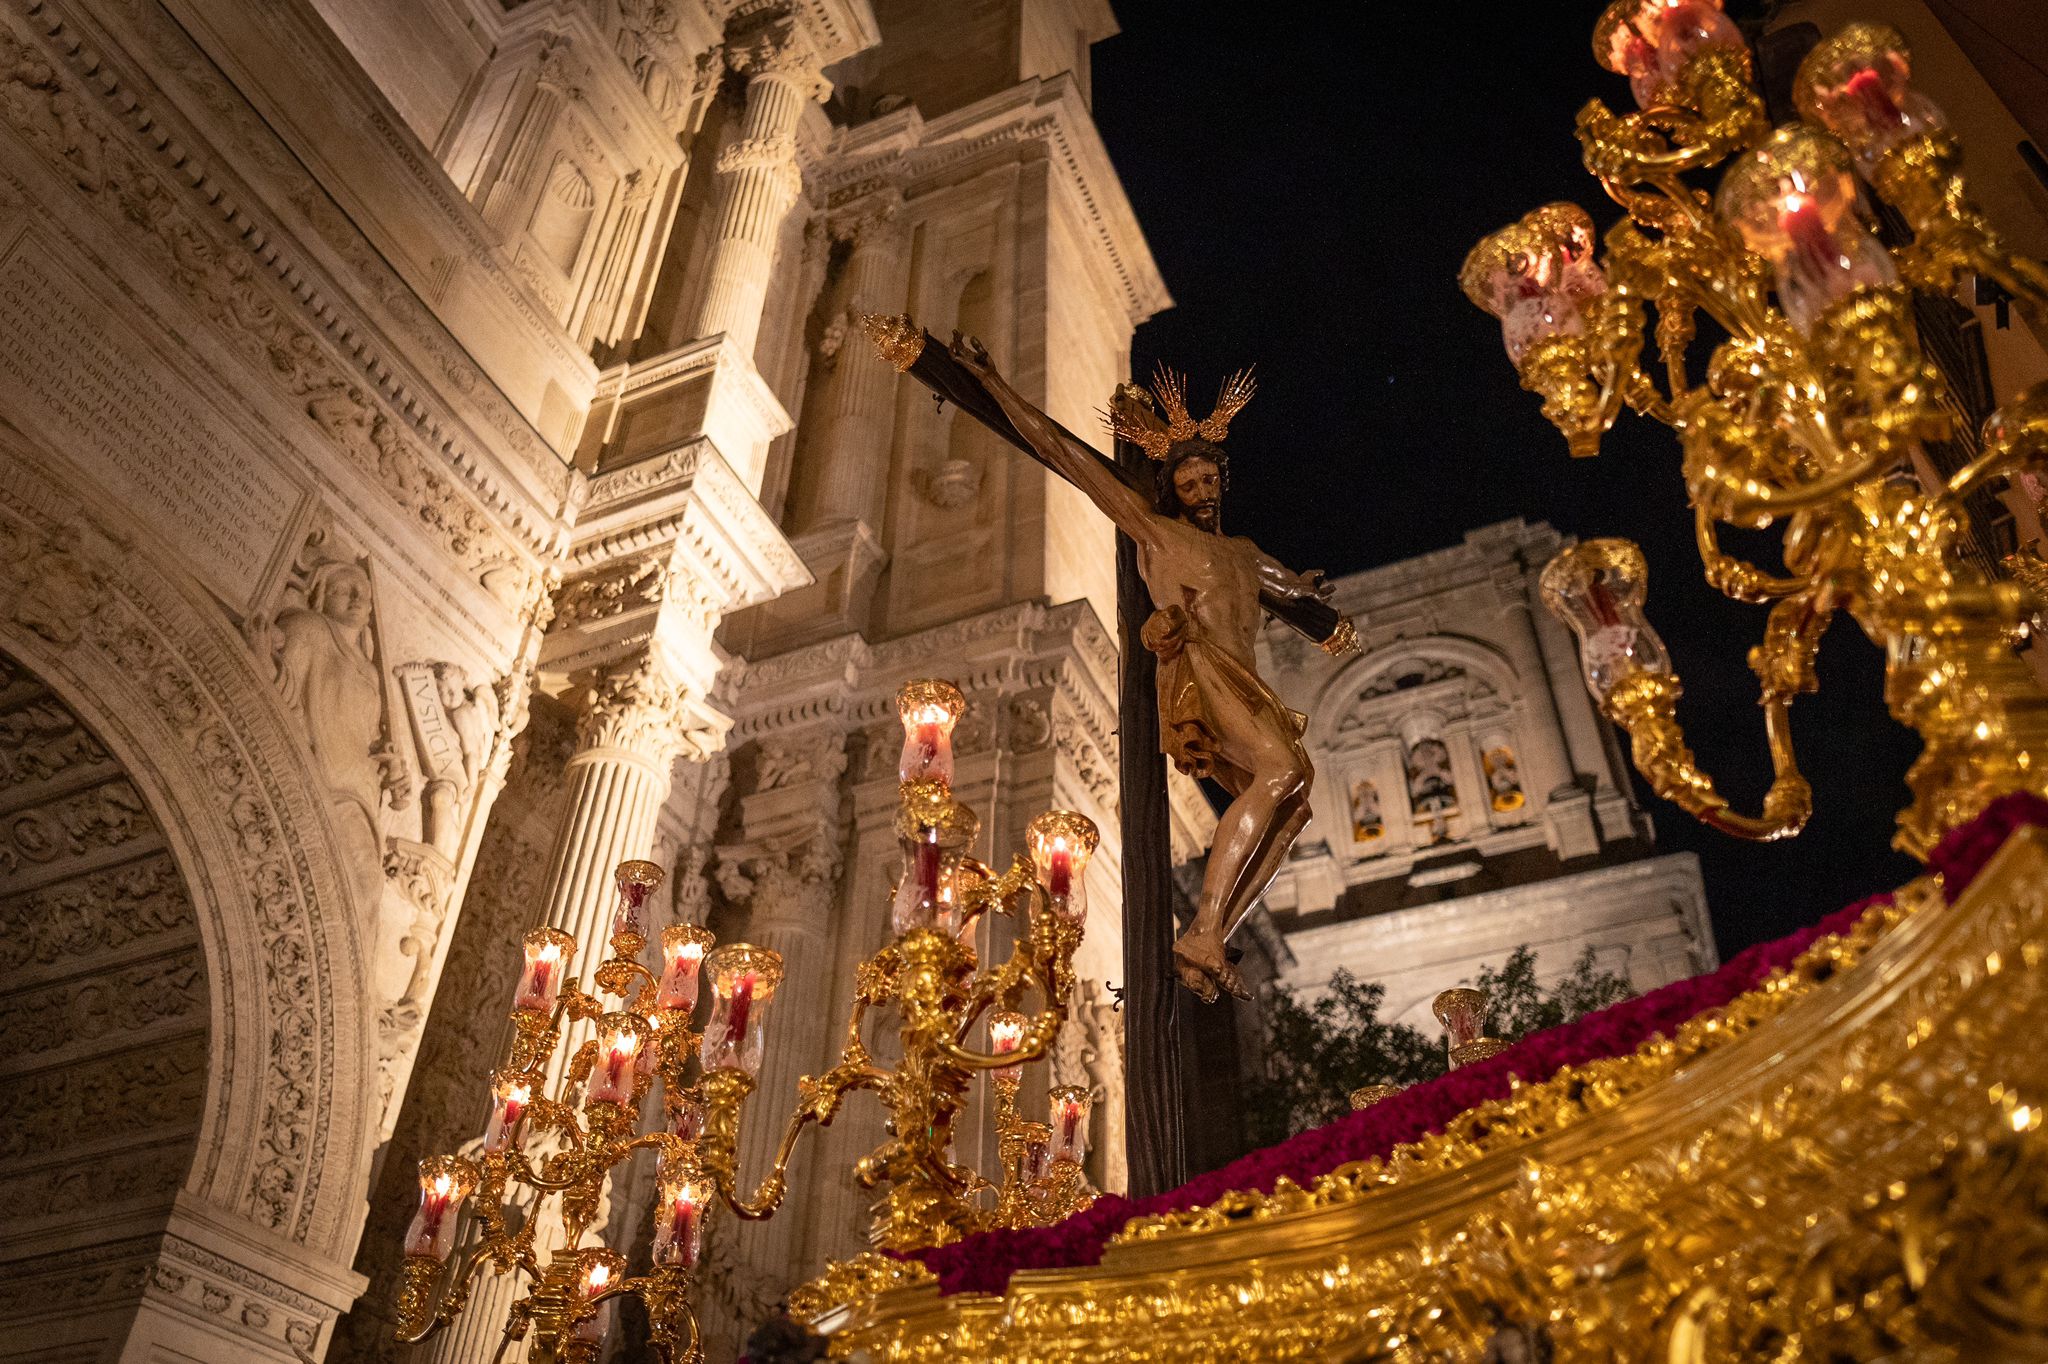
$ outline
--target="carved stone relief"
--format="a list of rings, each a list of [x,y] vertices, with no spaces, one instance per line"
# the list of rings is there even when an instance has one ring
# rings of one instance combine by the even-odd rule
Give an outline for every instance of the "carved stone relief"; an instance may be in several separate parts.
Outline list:
[[[519,606],[538,588],[526,553],[457,491],[439,467],[364,389],[372,381],[345,366],[315,336],[282,286],[249,253],[266,235],[240,241],[227,223],[201,216],[112,126],[102,107],[45,53],[16,33],[0,28],[0,101],[10,125],[113,221],[132,233],[130,241],[218,327],[218,334],[252,366],[299,399],[311,421],[433,537],[441,549],[508,606]]]

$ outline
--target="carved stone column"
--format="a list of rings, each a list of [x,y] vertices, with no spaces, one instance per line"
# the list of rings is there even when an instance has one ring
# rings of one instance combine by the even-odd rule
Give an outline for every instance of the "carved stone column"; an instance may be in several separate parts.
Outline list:
[[[692,689],[677,677],[674,668],[651,648],[597,669],[588,681],[577,731],[577,751],[567,764],[568,809],[552,852],[543,920],[576,938],[575,971],[586,978],[605,954],[613,899],[613,871],[622,860],[647,857],[653,846],[660,809],[669,792],[674,762],[685,755],[702,760],[717,746],[723,719],[692,703]],[[566,1065],[566,1048],[557,1055],[557,1065]],[[550,1072],[550,1088],[560,1078]]]
[[[834,524],[854,522],[877,528],[881,523],[897,376],[888,367],[872,364],[857,343],[842,347],[834,364],[824,411],[826,428],[813,448],[814,475],[803,479],[797,526],[804,533]],[[839,307],[849,337],[857,337],[861,313],[893,314],[904,310],[908,285],[905,227],[901,220],[902,193],[892,189],[869,197],[828,224],[833,238],[850,244]]]
[[[1496,574],[1496,586],[1502,598],[1507,652],[1522,682],[1528,723],[1520,733],[1530,767],[1530,788],[1544,793],[1544,818],[1557,853],[1567,859],[1597,853],[1600,839],[1593,820],[1591,795],[1578,784],[1565,739],[1566,731],[1549,670],[1543,656],[1534,607],[1529,596],[1534,574],[1524,571]]]
[[[829,90],[793,16],[786,11],[772,9],[745,16],[728,35],[727,60],[733,70],[747,77],[745,110],[739,138],[722,152],[716,165],[721,181],[716,223],[706,266],[706,285],[690,335],[701,337],[724,333],[742,355],[751,355],[759,327],[780,227],[802,188],[794,137],[807,104],[821,100]]]
[[[710,878],[722,910],[710,922],[735,926],[720,938],[743,937],[782,955],[785,976],[767,1019],[768,1044],[755,1097],[750,1100],[739,1151],[741,1179],[751,1185],[768,1170],[802,1075],[822,1073],[835,1058],[843,1019],[837,947],[841,920],[835,911],[842,853],[842,780],[846,767],[846,740],[838,722],[768,733],[736,751],[732,760],[738,786],[730,837],[715,848]],[[806,1273],[808,1233],[816,1209],[807,1172],[818,1168],[818,1141],[809,1135],[798,1152],[799,1180],[774,1219],[742,1228],[723,1223],[716,1234],[728,1238],[732,1253],[717,1258],[730,1266],[736,1320],[707,1322],[718,1346],[738,1347],[745,1331],[758,1323],[758,1311],[745,1303],[750,1294],[770,1303]]]

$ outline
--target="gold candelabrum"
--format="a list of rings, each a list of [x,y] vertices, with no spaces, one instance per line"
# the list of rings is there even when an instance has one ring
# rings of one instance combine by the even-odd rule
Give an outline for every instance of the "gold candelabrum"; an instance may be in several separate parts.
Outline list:
[[[1887,656],[1886,702],[1926,745],[1907,777],[1915,800],[1898,818],[1897,846],[1923,857],[1941,835],[2008,791],[2048,792],[2048,694],[2017,651],[2044,606],[2039,586],[1990,577],[1958,552],[1970,521],[1964,499],[2041,462],[2048,451],[2048,383],[2020,391],[1984,426],[1980,453],[1946,479],[1937,474],[1924,443],[1951,436],[1955,407],[1916,333],[1911,291],[1952,292],[1966,273],[1988,277],[2022,300],[2048,307],[2048,269],[2007,249],[1965,190],[1960,149],[1937,106],[1910,85],[1911,58],[1902,35],[1883,25],[1855,23],[1811,51],[1796,75],[1797,122],[1772,130],[1753,82],[1749,50],[1717,0],[1615,0],[1594,29],[1596,59],[1630,81],[1639,109],[1620,116],[1595,99],[1577,117],[1585,164],[1625,213],[1595,261],[1593,219],[1575,204],[1549,203],[1479,242],[1460,271],[1465,294],[1500,320],[1508,354],[1575,456],[1591,456],[1624,407],[1669,425],[1681,438],[1682,470],[1708,582],[1734,599],[1770,605],[1763,642],[1748,655],[1759,681],[1775,778],[1756,816],[1735,813],[1693,761],[1674,713],[1681,685],[1644,613],[1646,561],[1629,541],[1593,540],[1562,552],[1541,578],[1545,603],[1577,633],[1587,685],[1606,713],[1631,735],[1635,764],[1657,791],[1709,824],[1748,839],[1796,835],[1811,814],[1811,791],[1797,764],[1788,717],[1794,698],[1817,689],[1816,648],[1837,612],[1846,610]],[[1781,569],[1748,562],[1720,546],[1720,526],[1762,530],[1779,525]],[[1859,181],[1904,217],[1913,240],[1891,252],[1865,226]],[[1697,375],[1689,357],[1702,315],[1724,336]],[[1645,305],[1652,307],[1660,387],[1644,366]],[[1714,195],[1695,182],[1726,161]]]
[[[744,1220],[767,1219],[782,1205],[796,1142],[809,1124],[829,1125],[848,1095],[870,1090],[888,1110],[890,1139],[855,1166],[861,1187],[888,1186],[870,1237],[884,1251],[925,1249],[980,1229],[1045,1225],[1090,1205],[1095,1195],[1082,1172],[1090,1094],[1077,1086],[1050,1086],[1047,1122],[1026,1119],[1016,1104],[1026,1066],[1044,1060],[1065,1021],[1085,915],[1084,872],[1099,840],[1094,824],[1073,811],[1048,811],[1028,827],[1029,852],[1000,874],[970,855],[979,820],[953,797],[951,735],[966,702],[950,682],[913,680],[897,697],[905,732],[897,829],[905,860],[890,903],[890,939],[857,968],[855,999],[838,1064],[821,1076],[803,1076],[769,1170],[751,1187],[739,1171],[739,1138],[764,1054],[764,1012],[783,980],[779,954],[746,942],[717,947],[706,928],[680,923],[661,932],[662,973],[645,967],[647,897],[663,877],[651,861],[621,863],[607,956],[588,990],[566,979],[577,943],[556,927],[530,931],[511,1016],[515,1034],[506,1064],[492,1073],[485,1133],[467,1154],[434,1156],[419,1163],[421,1204],[405,1237],[397,1339],[425,1341],[461,1314],[482,1271],[523,1274],[528,1286],[507,1313],[505,1341],[530,1338],[534,1364],[586,1364],[598,1357],[617,1299],[631,1294],[644,1305],[656,1354],[674,1364],[703,1359],[692,1295],[705,1232],[720,1203]],[[613,1175],[643,1151],[656,1161],[653,1234],[645,1272],[634,1273],[622,1251],[599,1243]],[[990,1076],[1001,1168],[992,1180],[954,1161],[954,1127],[977,1073]],[[1016,939],[1005,961],[982,967],[972,940],[987,914],[1012,920]],[[862,1039],[870,1013],[893,1005],[899,1060],[880,1063]],[[544,1093],[567,1028],[594,1024],[594,1034],[572,1048],[554,1098]],[[701,1032],[693,1026],[704,979],[713,999]],[[659,1085],[659,1118],[645,1121],[646,1098]]]

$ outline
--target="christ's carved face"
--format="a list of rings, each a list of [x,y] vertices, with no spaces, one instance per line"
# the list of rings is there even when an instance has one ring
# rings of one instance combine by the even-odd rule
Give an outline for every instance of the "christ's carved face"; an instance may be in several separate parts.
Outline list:
[[[1204,457],[1191,455],[1174,467],[1172,474],[1172,482],[1186,520],[1205,531],[1220,533],[1221,472],[1216,463]]]

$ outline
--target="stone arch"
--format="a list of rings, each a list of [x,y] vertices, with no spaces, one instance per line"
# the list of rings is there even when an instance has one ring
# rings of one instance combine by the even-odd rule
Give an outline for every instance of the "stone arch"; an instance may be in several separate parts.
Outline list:
[[[1306,739],[1312,751],[1323,751],[1337,743],[1337,730],[1352,708],[1351,701],[1371,684],[1412,663],[1443,662],[1462,668],[1505,698],[1519,695],[1522,682],[1507,655],[1489,643],[1464,635],[1440,634],[1404,638],[1356,657],[1326,681],[1312,702]]]
[[[155,816],[192,899],[211,998],[205,1101],[194,1157],[178,1200],[191,1217],[263,1251],[249,1268],[209,1251],[248,1292],[275,1306],[282,1299],[247,1286],[284,1266],[297,1268],[295,1310],[315,1318],[305,1348],[325,1333],[317,1319],[353,1297],[355,1280],[346,1267],[358,1227],[372,1133],[373,1025],[366,988],[364,945],[308,758],[225,613],[183,574],[164,565],[56,472],[15,434],[0,426],[0,649],[19,660],[98,737]]]

